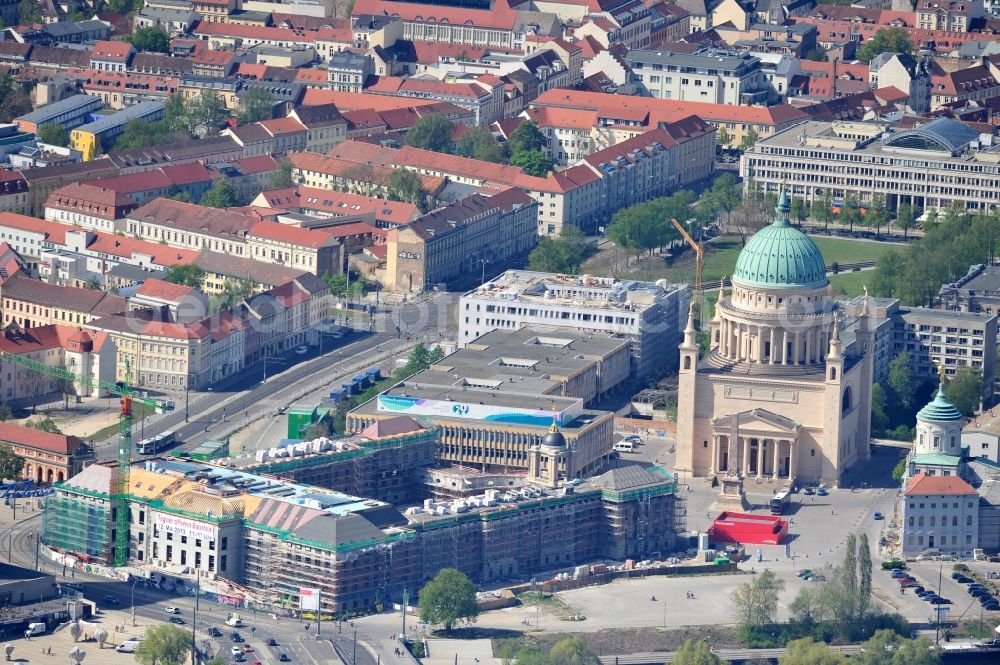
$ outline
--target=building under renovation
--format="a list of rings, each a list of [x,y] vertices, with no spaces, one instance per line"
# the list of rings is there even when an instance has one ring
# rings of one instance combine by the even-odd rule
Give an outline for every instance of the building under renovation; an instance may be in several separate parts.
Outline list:
[[[529,470],[513,478],[512,484],[451,494],[429,491],[426,483],[449,475],[432,473],[435,429],[416,419],[400,415],[341,441],[317,440],[286,452],[270,450],[249,459],[229,458],[207,462],[175,459],[149,461],[133,470],[130,480],[130,570],[153,580],[201,578],[203,585],[225,584],[226,593],[277,611],[299,608],[303,590],[319,590],[324,611],[358,613],[376,610],[408,589],[415,592],[443,567],[455,567],[480,582],[514,579],[598,559],[654,558],[672,551],[684,521],[684,506],[671,475],[658,467],[617,469],[590,479],[565,479],[560,473],[575,453],[555,426],[529,452]],[[58,487],[46,513],[44,542],[55,549],[101,562],[112,561],[114,470],[94,464]],[[361,486],[369,496],[344,491]],[[390,503],[376,497],[403,497]],[[87,535],[91,527],[104,538]],[[319,471],[328,466],[337,472]]]

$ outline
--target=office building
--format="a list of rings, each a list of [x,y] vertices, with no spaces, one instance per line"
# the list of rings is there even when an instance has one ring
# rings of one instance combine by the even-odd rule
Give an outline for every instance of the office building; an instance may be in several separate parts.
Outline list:
[[[1000,146],[993,144],[993,139],[962,122],[942,117],[908,129],[892,127],[883,122],[809,121],[761,139],[741,157],[740,172],[745,181],[752,181],[765,191],[777,192],[785,181],[791,195],[811,203],[828,192],[836,202],[851,196],[863,203],[871,201],[873,194],[882,194],[891,211],[904,203],[921,210],[943,209],[956,202],[970,209],[991,209],[1000,203],[1000,189],[996,185],[1000,170]]]
[[[494,329],[513,331],[525,325],[553,326],[570,330],[611,333],[625,336],[631,341],[632,374],[638,378],[656,377],[677,367],[675,357],[663,351],[679,345],[690,297],[688,286],[593,277],[509,270],[462,296],[459,305],[459,342],[464,345]]]

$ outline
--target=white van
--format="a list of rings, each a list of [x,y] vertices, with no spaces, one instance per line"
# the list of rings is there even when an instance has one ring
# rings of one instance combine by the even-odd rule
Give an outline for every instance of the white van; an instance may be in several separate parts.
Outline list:
[[[42,634],[46,632],[47,628],[46,623],[36,622],[34,623],[30,623],[25,631],[25,637],[29,637]]]
[[[613,450],[617,452],[633,453],[635,449],[635,443],[628,441],[623,440],[618,442],[614,445]]]
[[[135,653],[141,641],[137,639],[129,639],[124,642],[116,647],[116,651],[120,653]]]

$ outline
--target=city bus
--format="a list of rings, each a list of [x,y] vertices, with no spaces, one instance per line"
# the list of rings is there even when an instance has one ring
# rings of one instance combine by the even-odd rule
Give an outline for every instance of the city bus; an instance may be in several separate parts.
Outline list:
[[[145,455],[153,455],[167,448],[177,442],[176,432],[172,431],[168,431],[155,436],[138,442],[136,447],[138,454]]]
[[[773,496],[769,503],[770,511],[771,515],[780,515],[784,513],[791,501],[791,495],[792,493],[790,488],[785,488]]]

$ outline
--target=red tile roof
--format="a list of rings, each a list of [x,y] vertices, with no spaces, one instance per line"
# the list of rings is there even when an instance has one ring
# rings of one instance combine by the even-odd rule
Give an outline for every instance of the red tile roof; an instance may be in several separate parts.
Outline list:
[[[132,45],[127,42],[101,41],[97,41],[94,46],[91,55],[91,60],[111,61],[124,63],[134,51]]]
[[[65,232],[72,230],[78,230],[74,227],[54,222],[42,220],[36,218],[9,212],[0,212],[0,225],[27,231],[43,234],[48,241],[60,245],[65,244]]]
[[[62,455],[68,455],[83,445],[83,441],[77,437],[46,432],[36,429],[5,422],[0,422],[0,441],[6,442],[25,447],[43,450]]]
[[[517,21],[517,13],[506,0],[495,0],[487,10],[403,2],[394,2],[390,8],[393,15],[397,15],[405,21],[447,22],[456,25],[468,24],[481,28],[499,28],[511,30]],[[380,15],[387,9],[381,0],[356,0],[352,16],[358,16],[364,14]]]
[[[138,209],[129,215],[130,219],[174,226],[189,230],[221,235],[230,235],[241,236],[260,220],[254,216],[211,208],[164,198],[157,198]]]
[[[386,110],[400,108],[400,99],[384,95],[372,95],[363,93],[343,92],[325,89],[311,88],[305,91],[302,104],[308,106],[320,105],[334,103],[342,112],[363,109]],[[431,105],[438,103],[436,99],[429,99],[407,98],[405,104],[410,107]]]
[[[305,127],[293,117],[283,117],[274,119],[266,120],[259,123],[271,136],[278,136],[293,133],[306,131]]]
[[[196,291],[193,287],[177,284],[154,278],[149,278],[144,281],[136,291],[136,295],[168,302],[179,302]]]
[[[334,244],[330,235],[323,230],[313,230],[275,222],[263,221],[252,227],[249,231],[249,236],[265,239],[278,241],[316,249]]]
[[[930,476],[923,473],[919,473],[907,480],[904,494],[908,496],[917,495],[953,496],[976,495],[977,491],[963,479],[955,476]]]
[[[136,202],[125,194],[112,189],[84,183],[71,183],[56,190],[51,193],[45,203],[45,208],[55,208],[80,212],[92,216],[110,220],[116,219],[116,211],[135,206]]]

